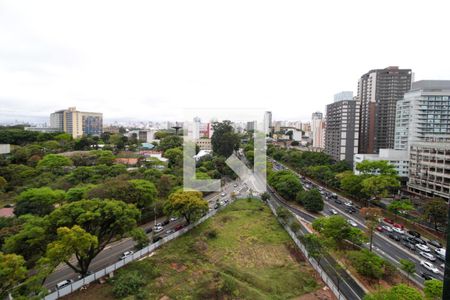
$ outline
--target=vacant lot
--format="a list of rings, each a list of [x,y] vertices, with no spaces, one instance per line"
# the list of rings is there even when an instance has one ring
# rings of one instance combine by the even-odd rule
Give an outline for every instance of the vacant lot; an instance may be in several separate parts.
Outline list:
[[[134,263],[119,271],[112,282],[101,285],[95,285],[84,291],[71,295],[69,299],[103,299],[120,298],[117,287],[121,278],[129,286],[136,286],[128,292],[135,295],[136,299],[292,299],[319,289],[323,285],[309,265],[305,263],[301,254],[297,251],[289,237],[271,214],[270,209],[258,200],[240,200],[232,204],[217,215],[185,235],[169,243],[160,249],[152,256],[139,262]],[[135,299],[132,295],[129,299]]]

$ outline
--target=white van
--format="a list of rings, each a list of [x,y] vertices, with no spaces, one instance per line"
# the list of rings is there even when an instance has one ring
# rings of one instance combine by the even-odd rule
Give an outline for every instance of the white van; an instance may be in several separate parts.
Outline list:
[[[66,280],[62,281],[58,283],[57,282],[56,289],[58,290],[63,288],[71,284],[72,282],[72,280]]]

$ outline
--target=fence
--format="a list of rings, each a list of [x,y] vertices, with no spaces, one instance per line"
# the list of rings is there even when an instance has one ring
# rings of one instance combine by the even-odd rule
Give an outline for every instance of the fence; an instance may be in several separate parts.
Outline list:
[[[114,264],[107,267],[81,279],[76,281],[65,287],[57,290],[43,298],[46,300],[54,300],[67,295],[81,288],[86,285],[91,283],[111,273],[129,263],[136,260],[141,258],[157,249],[162,245],[176,238],[202,223],[209,218],[214,215],[225,206],[221,206],[219,209],[210,211],[196,222],[188,226],[165,237],[157,242],[150,245],[136,252],[122,260],[119,261]],[[233,202],[233,198],[229,201]]]
[[[308,252],[304,245],[300,241],[297,237],[295,233],[290,229],[288,225],[282,222],[277,218],[297,246],[302,252],[314,269],[318,272],[322,279],[325,283],[339,300],[348,300],[341,292],[329,275],[324,271],[320,264],[313,258],[309,257]],[[275,208],[269,199],[267,202],[272,211],[275,216],[277,216]]]

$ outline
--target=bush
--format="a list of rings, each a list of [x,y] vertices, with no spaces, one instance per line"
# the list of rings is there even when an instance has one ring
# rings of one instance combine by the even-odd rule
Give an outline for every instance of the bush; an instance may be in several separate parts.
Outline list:
[[[113,280],[112,283],[113,287],[112,291],[115,297],[122,298],[131,295],[137,294],[141,287],[145,286],[145,281],[139,272],[135,271],[127,271],[119,273]]]
[[[352,264],[355,268],[358,273],[362,275],[371,279],[379,279],[385,275],[385,268],[386,262],[382,258],[366,249],[359,251],[353,251],[349,252],[349,257]]]
[[[299,223],[297,223],[299,222],[294,220],[290,225],[291,230],[295,233],[297,233],[300,229],[301,227]]]
[[[305,209],[312,212],[318,212],[322,210],[323,210],[324,204],[322,197],[320,193],[317,189],[312,189],[312,190],[304,192],[300,192],[298,196],[298,199],[300,203],[304,205]]]

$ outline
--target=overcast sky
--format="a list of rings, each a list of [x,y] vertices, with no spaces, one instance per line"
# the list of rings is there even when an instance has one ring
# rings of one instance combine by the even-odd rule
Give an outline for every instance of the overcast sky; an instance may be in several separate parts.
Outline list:
[[[392,65],[413,69],[416,79],[450,79],[449,1],[335,1],[110,1],[6,1],[0,0],[0,121],[42,116],[47,117],[50,112],[75,105],[79,110],[104,112],[105,119],[176,120],[185,108],[271,109],[275,120],[309,120],[313,111],[324,111],[325,105],[331,102],[334,94],[343,90],[356,90],[358,78],[368,70]]]

